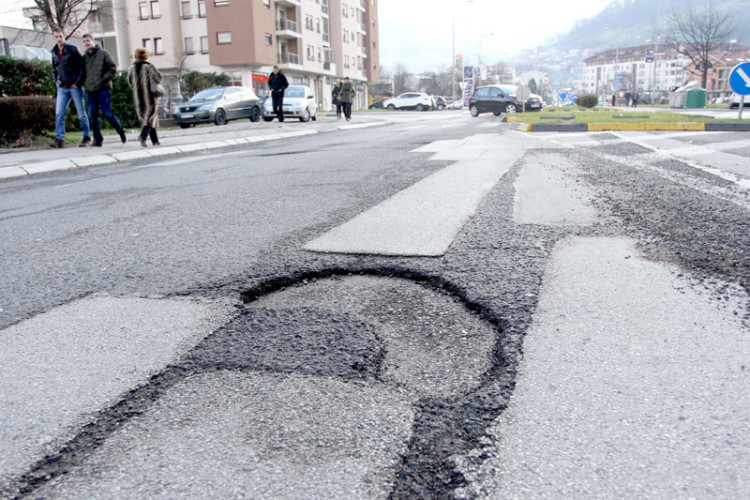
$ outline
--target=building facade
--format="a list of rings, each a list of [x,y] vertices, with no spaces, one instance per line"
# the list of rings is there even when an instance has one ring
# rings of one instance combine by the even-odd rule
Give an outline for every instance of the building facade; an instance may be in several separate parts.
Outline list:
[[[366,107],[367,99],[365,82],[376,80],[379,70],[377,0],[127,0],[127,30],[131,49],[142,45],[153,54],[151,62],[164,73],[177,81],[182,74],[193,71],[227,73],[233,85],[251,86],[259,95],[267,95],[267,76],[277,64],[292,84],[306,84],[314,90],[319,106],[328,110],[331,105],[330,90],[336,80],[347,76],[359,86],[357,108]]]
[[[584,60],[584,73],[583,92],[607,97],[616,91],[657,92],[665,93],[693,82],[701,82],[701,72],[697,71],[691,60],[671,47],[663,44],[651,44],[639,46],[613,49],[598,53]],[[741,62],[750,60],[750,48],[736,43],[720,44],[710,58],[712,64],[707,85],[708,98],[727,97],[731,92],[727,79],[733,67]]]

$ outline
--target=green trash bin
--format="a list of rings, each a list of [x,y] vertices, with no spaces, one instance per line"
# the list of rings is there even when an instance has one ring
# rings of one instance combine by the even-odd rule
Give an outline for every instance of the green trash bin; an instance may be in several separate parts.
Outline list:
[[[689,89],[686,93],[685,108],[705,108],[706,104],[706,90],[698,88]]]

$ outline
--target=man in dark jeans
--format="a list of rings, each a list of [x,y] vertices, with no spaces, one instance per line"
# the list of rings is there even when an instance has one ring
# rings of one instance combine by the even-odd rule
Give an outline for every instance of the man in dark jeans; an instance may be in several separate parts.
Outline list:
[[[283,109],[283,103],[284,91],[289,85],[288,81],[284,74],[280,71],[278,66],[274,66],[273,71],[269,76],[268,84],[271,91],[272,103],[274,112],[277,114],[279,122],[279,126],[282,126],[284,120]]]
[[[126,134],[119,121],[112,111],[111,106],[112,91],[111,82],[116,74],[116,65],[108,52],[95,44],[93,37],[89,34],[84,34],[83,39],[86,50],[83,57],[86,73],[84,86],[85,86],[88,102],[88,110],[89,118],[94,137],[93,146],[102,147],[103,137],[101,133],[99,119],[99,109],[104,119],[108,120],[118,133],[122,143],[126,142]]]
[[[86,110],[82,88],[84,82],[85,70],[83,60],[75,45],[67,44],[63,30],[55,27],[52,34],[57,44],[51,50],[53,70],[53,76],[57,89],[55,123],[56,136],[55,140],[50,146],[54,148],[63,148],[65,135],[65,118],[70,101],[74,102],[83,133],[83,140],[79,147],[88,147],[91,143],[88,118]]]

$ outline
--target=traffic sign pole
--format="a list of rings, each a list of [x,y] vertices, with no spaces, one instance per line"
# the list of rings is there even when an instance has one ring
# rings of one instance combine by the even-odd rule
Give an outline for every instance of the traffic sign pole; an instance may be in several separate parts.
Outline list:
[[[729,85],[736,94],[741,96],[740,99],[738,115],[738,119],[742,120],[742,114],[744,106],[745,96],[750,94],[750,62],[745,62],[735,66],[729,76]]]

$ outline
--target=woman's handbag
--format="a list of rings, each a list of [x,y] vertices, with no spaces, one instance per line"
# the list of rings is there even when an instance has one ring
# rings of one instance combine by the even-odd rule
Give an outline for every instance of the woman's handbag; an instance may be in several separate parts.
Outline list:
[[[152,94],[158,97],[162,97],[165,95],[165,91],[164,87],[155,80],[151,72],[149,76],[150,82],[150,90]]]

